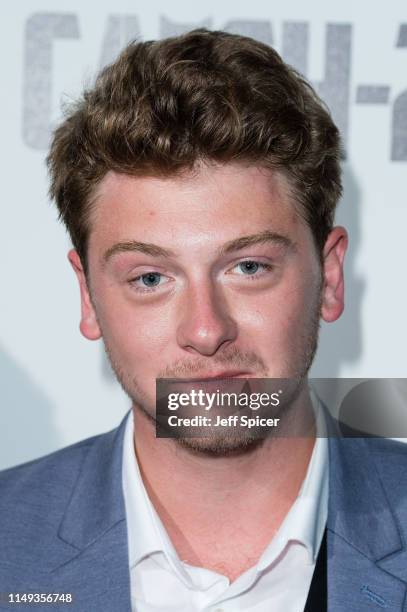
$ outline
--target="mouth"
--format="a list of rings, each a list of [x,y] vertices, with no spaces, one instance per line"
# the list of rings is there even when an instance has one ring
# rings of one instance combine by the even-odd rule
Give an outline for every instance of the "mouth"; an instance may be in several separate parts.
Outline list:
[[[226,371],[215,374],[208,374],[204,376],[200,377],[188,378],[176,379],[179,381],[185,383],[201,383],[217,381],[226,381],[232,379],[244,378],[248,378],[253,377],[252,373],[241,371]]]

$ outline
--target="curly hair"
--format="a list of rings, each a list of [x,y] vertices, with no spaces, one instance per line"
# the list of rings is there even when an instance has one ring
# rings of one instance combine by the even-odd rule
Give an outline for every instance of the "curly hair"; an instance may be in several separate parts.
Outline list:
[[[283,61],[274,49],[250,38],[218,31],[199,29],[177,37],[156,41],[130,43],[113,63],[102,70],[92,88],[84,92],[82,98],[70,108],[63,122],[55,131],[47,161],[51,179],[50,194],[57,204],[60,219],[64,222],[86,271],[88,238],[91,230],[92,193],[109,170],[130,175],[173,175],[192,168],[200,159],[222,163],[242,161],[276,169],[286,175],[300,213],[311,229],[319,254],[332,227],[335,208],[341,194],[340,145],[339,132],[324,104],[303,77]]]

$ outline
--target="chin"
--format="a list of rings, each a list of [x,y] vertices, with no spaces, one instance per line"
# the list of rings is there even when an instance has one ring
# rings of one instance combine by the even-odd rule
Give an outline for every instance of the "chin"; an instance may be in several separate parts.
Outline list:
[[[241,436],[218,436],[197,438],[187,437],[176,438],[176,443],[184,449],[191,452],[192,454],[211,457],[225,457],[245,455],[250,453],[262,446],[264,442],[264,438],[252,434]]]

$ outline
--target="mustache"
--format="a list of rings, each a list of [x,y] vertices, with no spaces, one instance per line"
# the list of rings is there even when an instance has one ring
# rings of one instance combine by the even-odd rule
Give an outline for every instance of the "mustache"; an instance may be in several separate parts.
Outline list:
[[[242,351],[236,347],[231,347],[207,359],[198,358],[193,361],[179,359],[172,364],[167,366],[157,374],[157,378],[175,378],[193,375],[199,375],[203,371],[205,372],[215,365],[226,365],[229,367],[246,369],[248,370],[259,369],[262,375],[266,376],[268,371],[264,362],[254,351]]]

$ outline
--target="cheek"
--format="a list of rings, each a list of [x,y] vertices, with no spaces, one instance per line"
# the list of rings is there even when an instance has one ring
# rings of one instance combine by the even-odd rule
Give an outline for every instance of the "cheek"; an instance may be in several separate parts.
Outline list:
[[[121,362],[128,360],[142,368],[152,362],[157,364],[159,357],[168,343],[171,326],[171,318],[163,315],[154,308],[141,307],[126,299],[118,297],[107,291],[103,300],[99,300],[99,306],[97,310],[98,318],[103,337],[109,348]]]
[[[257,346],[277,346],[282,349],[286,346],[294,346],[304,337],[304,331],[310,327],[315,318],[315,313],[318,306],[319,296],[317,275],[308,273],[308,275],[298,275],[294,278],[290,277],[276,289],[262,295],[258,295],[245,303],[241,303],[236,311],[236,316],[239,323],[241,334],[249,340],[254,338]]]

